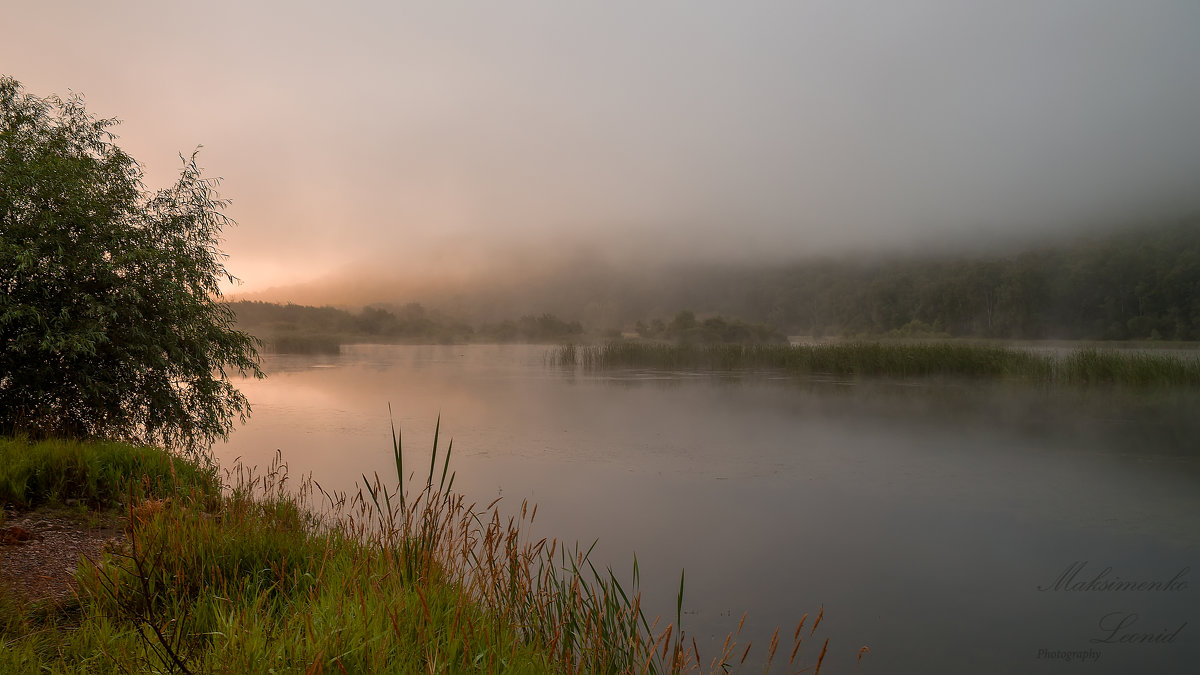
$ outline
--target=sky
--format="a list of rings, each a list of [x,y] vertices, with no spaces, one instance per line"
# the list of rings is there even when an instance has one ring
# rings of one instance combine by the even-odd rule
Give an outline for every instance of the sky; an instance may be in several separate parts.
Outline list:
[[[150,186],[168,185],[195,147],[207,175],[219,177],[237,227],[225,233],[229,269],[244,281],[235,294],[364,278],[409,283],[436,278],[466,279],[580,255],[625,260],[787,260],[824,252],[970,246],[1127,221],[1178,217],[1200,211],[1200,2],[1102,0],[739,2],[692,1],[320,2],[60,2],[6,1],[0,9],[0,69],[37,95],[81,93],[94,115],[121,118],[119,145],[142,163]]]

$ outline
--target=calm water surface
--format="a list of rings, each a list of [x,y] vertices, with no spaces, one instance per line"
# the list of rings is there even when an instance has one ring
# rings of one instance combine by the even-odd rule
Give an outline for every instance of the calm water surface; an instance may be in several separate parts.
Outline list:
[[[356,491],[360,474],[392,476],[388,404],[404,434],[408,467],[426,461],[438,413],[444,437],[453,437],[457,488],[483,504],[500,495],[514,509],[525,498],[540,504],[534,534],[598,545],[593,558],[627,578],[636,553],[650,610],[673,620],[680,570],[687,568],[684,625],[709,655],[748,611],[741,642],[754,639],[750,660],[758,661],[775,625],[789,635],[802,614],[826,608],[820,634],[832,638],[822,672],[908,673],[1123,672],[1193,673],[1200,662],[1200,396],[1194,393],[1049,392],[1029,387],[804,380],[760,374],[731,375],[626,371],[587,375],[546,366],[544,346],[349,346],[338,356],[269,356],[267,380],[241,384],[254,408],[253,419],[216,450],[223,465],[235,459],[266,466],[278,448],[294,473],[311,473],[327,489]],[[1102,590],[1111,581],[1158,582],[1159,589]],[[1156,635],[1157,642],[1121,642],[1138,634]],[[862,644],[872,653],[855,663]]]

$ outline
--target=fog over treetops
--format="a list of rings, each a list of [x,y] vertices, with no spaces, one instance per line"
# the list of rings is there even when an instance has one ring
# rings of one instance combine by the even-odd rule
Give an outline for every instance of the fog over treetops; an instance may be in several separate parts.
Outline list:
[[[227,232],[228,267],[246,283],[230,292],[245,297],[322,304],[423,301],[473,313],[537,287],[547,310],[567,304],[565,278],[577,286],[659,284],[660,275],[692,265],[750,267],[849,254],[1009,251],[1095,229],[1171,222],[1200,210],[1200,3],[1065,0],[1046,2],[609,2],[587,6],[552,2],[165,3],[76,4],[19,3],[2,11],[8,34],[0,44],[2,69],[35,94],[81,92],[94,114],[122,118],[120,145],[145,164],[150,185],[167,184],[179,166],[177,155],[203,143],[200,160],[209,175],[220,176],[238,227]]]

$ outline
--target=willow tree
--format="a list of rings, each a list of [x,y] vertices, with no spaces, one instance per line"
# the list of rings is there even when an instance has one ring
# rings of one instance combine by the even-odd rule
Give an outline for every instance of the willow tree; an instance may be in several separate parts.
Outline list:
[[[0,76],[0,432],[123,440],[195,450],[229,434],[235,419],[245,421],[250,405],[231,380],[233,373],[261,377],[256,338],[235,329],[233,312],[221,302],[220,280],[234,281],[220,248],[221,231],[233,222],[222,213],[228,202],[219,198],[216,180],[203,177],[193,152],[173,186],[152,192],[145,188],[140,164],[114,144],[114,119],[98,119],[87,112],[79,96],[42,98],[26,93],[16,80]]]

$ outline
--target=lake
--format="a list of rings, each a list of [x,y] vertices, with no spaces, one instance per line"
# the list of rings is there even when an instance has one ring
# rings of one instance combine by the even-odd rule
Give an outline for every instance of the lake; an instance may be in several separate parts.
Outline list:
[[[681,569],[686,571],[683,624],[708,660],[746,612],[740,643],[753,642],[748,662],[762,663],[772,630],[780,625],[787,649],[800,616],[825,608],[818,636],[831,638],[822,673],[1194,672],[1200,657],[1200,608],[1196,589],[1200,542],[1200,398],[1196,392],[1142,392],[1040,388],[996,383],[857,381],[724,373],[625,371],[588,373],[551,367],[541,346],[352,346],[335,356],[267,355],[268,379],[239,385],[253,405],[253,418],[214,449],[220,461],[268,465],[278,448],[293,474],[310,473],[327,489],[356,491],[362,474],[394,478],[388,406],[404,438],[406,466],[426,465],[438,414],[443,439],[454,439],[455,489],[484,504],[499,496],[513,510],[525,499],[540,505],[532,534],[597,545],[593,558],[627,581],[636,556],[649,613],[673,622]],[[805,664],[815,661],[821,644],[804,644]],[[862,644],[871,652],[857,662]]]

